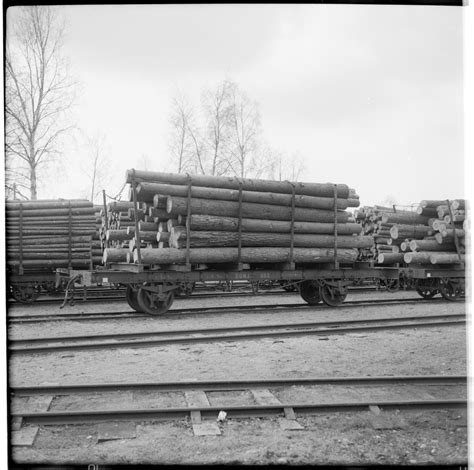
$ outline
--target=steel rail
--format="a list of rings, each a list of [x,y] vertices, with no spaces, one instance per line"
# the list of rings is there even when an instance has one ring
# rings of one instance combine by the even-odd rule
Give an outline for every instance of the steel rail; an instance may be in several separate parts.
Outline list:
[[[66,394],[125,391],[141,391],[174,392],[190,390],[198,390],[206,392],[247,390],[249,389],[300,386],[340,385],[349,386],[398,385],[430,385],[434,386],[461,385],[467,385],[467,377],[459,375],[419,375],[417,376],[361,376],[339,377],[306,377],[262,379],[222,380],[192,381],[168,382],[99,383],[60,385],[26,385],[9,387],[10,392],[18,396],[29,396],[47,394],[53,394],[57,395]]]
[[[81,424],[87,422],[96,422],[116,420],[134,420],[138,421],[180,419],[188,417],[193,412],[200,412],[202,417],[216,419],[217,415],[221,410],[225,409],[228,418],[255,417],[263,417],[271,415],[284,415],[285,409],[292,408],[297,414],[304,414],[357,411],[368,410],[370,406],[376,405],[383,409],[440,409],[463,408],[467,407],[467,400],[463,399],[398,400],[379,400],[375,399],[371,401],[347,402],[338,402],[325,404],[317,403],[284,403],[276,405],[259,405],[192,407],[181,407],[171,408],[99,410],[58,411],[38,412],[26,412],[14,411],[10,413],[10,418],[22,418],[23,424],[40,424],[44,425],[61,424]]]
[[[425,327],[440,327],[456,325],[465,325],[465,315],[442,315],[440,316],[412,317],[406,317],[405,321],[410,323],[398,322],[404,318],[351,320],[343,322],[328,322],[292,324],[242,326],[224,328],[146,332],[131,333],[95,336],[102,339],[112,337],[115,341],[106,341],[86,343],[49,344],[42,346],[17,346],[21,344],[63,342],[72,340],[79,341],[85,338],[89,340],[92,336],[53,338],[33,338],[29,340],[11,340],[7,350],[14,354],[31,354],[78,350],[111,349],[131,347],[145,347],[168,344],[199,343],[217,341],[251,340],[265,338],[316,335],[324,336],[345,334],[353,332],[368,332],[380,330],[414,328]],[[141,340],[130,340],[132,337],[151,336],[156,338]],[[366,323],[362,326],[338,327],[342,324],[360,324]],[[209,331],[214,334],[202,336],[188,336],[192,334],[201,334]],[[449,320],[435,321],[418,321],[424,318],[429,320],[445,318]],[[285,328],[308,328],[308,329],[285,330]],[[322,325],[327,327],[313,329],[309,328]],[[236,331],[249,331],[253,331],[245,333],[232,333]],[[379,325],[366,325],[375,322],[383,323]],[[129,340],[117,341],[117,338],[125,338]],[[451,318],[463,318],[462,320],[456,319],[451,320]],[[164,338],[158,336],[169,336]]]
[[[296,309],[307,310],[315,309],[318,310],[324,310],[337,308],[382,305],[419,303],[423,304],[437,302],[450,302],[442,298],[434,299],[412,298],[414,299],[383,299],[379,300],[375,299],[350,301],[345,302],[339,307],[331,307],[324,304],[313,305],[309,305],[305,303],[291,304],[255,305],[245,305],[217,307],[200,307],[171,310],[164,314],[154,317],[149,315],[131,311],[117,312],[109,312],[60,314],[14,315],[10,314],[7,318],[10,323],[30,323],[52,321],[63,321],[100,320],[118,318],[172,318],[178,316],[191,315],[207,313],[220,315],[244,311],[246,313],[259,313],[274,309],[279,311]]]
[[[97,339],[101,340],[108,339],[122,339],[152,336],[164,336],[184,334],[198,334],[231,332],[245,330],[253,330],[266,329],[270,330],[282,328],[312,328],[322,326],[331,326],[335,328],[340,325],[344,325],[372,323],[377,323],[381,322],[386,323],[403,321],[434,320],[440,320],[465,319],[465,314],[445,314],[441,315],[437,315],[393,317],[342,320],[334,321],[300,322],[296,322],[269,324],[243,325],[224,327],[196,328],[183,330],[181,329],[176,330],[142,331],[122,333],[111,333],[92,335],[76,335],[45,337],[16,338],[10,338],[11,343],[16,344],[47,343],[56,342],[81,341]]]

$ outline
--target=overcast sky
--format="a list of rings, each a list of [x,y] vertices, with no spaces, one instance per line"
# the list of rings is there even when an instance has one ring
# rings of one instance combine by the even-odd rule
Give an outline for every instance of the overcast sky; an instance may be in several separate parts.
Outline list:
[[[303,181],[344,183],[356,189],[363,205],[381,203],[390,195],[400,204],[416,203],[423,199],[464,197],[463,146],[463,8],[451,7],[356,5],[120,5],[114,6],[67,6],[59,8],[67,21],[65,53],[70,60],[73,74],[83,85],[75,111],[79,127],[90,135],[99,130],[106,136],[113,165],[113,178],[106,190],[111,194],[120,189],[126,168],[139,167],[141,155],[147,155],[155,170],[164,170],[169,160],[167,137],[171,98],[180,90],[197,102],[204,87],[213,86],[227,77],[235,81],[259,103],[265,140],[274,147],[290,154],[297,151],[308,161]],[[40,185],[39,197],[79,197],[88,193],[77,163],[81,149],[67,148],[68,163]]]

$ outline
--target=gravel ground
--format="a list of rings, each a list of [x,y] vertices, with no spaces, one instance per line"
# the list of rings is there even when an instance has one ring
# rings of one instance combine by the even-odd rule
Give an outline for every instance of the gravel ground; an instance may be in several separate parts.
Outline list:
[[[467,433],[465,412],[448,411],[387,411],[382,413],[399,424],[391,429],[374,429],[370,412],[323,414],[297,417],[304,429],[299,431],[282,430],[278,418],[228,420],[221,425],[221,436],[194,437],[189,420],[137,424],[136,438],[115,441],[97,442],[97,425],[42,426],[33,447],[13,447],[13,457],[17,463],[208,463],[389,464],[429,463],[444,464],[466,463],[467,458]],[[10,357],[9,380],[12,385],[41,384],[73,384],[95,382],[162,381],[324,376],[454,374],[466,374],[466,330],[462,325],[328,336],[253,340],[190,345],[171,345],[149,348],[75,352]],[[138,331],[283,322],[290,320],[288,311],[276,311],[271,313],[210,315],[206,314],[174,318],[141,318],[103,322],[57,322],[40,325],[15,325],[8,331],[12,338],[24,337]],[[291,321],[300,321],[464,313],[464,303],[428,303],[355,308],[319,309],[291,312]],[[299,297],[291,295],[275,297],[198,299],[180,299],[173,308],[267,304],[300,302]],[[81,304],[67,308],[70,312],[129,311],[123,302],[106,304]],[[380,293],[350,294],[353,299],[416,297],[411,293]],[[56,307],[39,306],[16,306],[9,311],[18,314],[44,313]],[[64,399],[55,399],[54,406],[64,406]],[[301,395],[284,395],[285,399],[300,397]]]

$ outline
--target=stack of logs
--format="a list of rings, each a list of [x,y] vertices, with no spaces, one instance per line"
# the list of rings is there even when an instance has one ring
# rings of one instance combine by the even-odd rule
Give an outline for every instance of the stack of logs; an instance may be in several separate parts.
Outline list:
[[[450,208],[447,201],[431,200],[424,200],[412,211],[401,210],[378,206],[362,208],[355,213],[355,218],[362,226],[362,233],[374,235],[374,246],[362,252],[361,258],[377,260],[378,264],[410,263],[423,264],[453,264],[464,262],[465,245],[464,241],[465,233],[463,225],[467,224],[464,211],[465,201],[461,200],[450,201]],[[455,242],[454,229],[458,239],[459,256]],[[451,215],[455,221],[451,223]]]
[[[100,242],[93,239],[97,234],[95,209],[91,202],[84,200],[61,200],[13,201],[6,201],[6,232],[7,266],[21,273],[25,272],[49,270],[58,267],[67,267],[85,269],[92,264],[100,264],[101,258]]]
[[[139,259],[146,265],[244,263],[252,264],[265,263],[333,263],[336,245],[337,261],[341,263],[352,263],[357,259],[358,248],[369,247],[374,243],[372,237],[360,236],[361,226],[350,219],[351,214],[344,209],[359,206],[358,196],[345,185],[309,183],[292,183],[276,181],[199,175],[190,179],[187,175],[129,170],[126,177],[127,183],[136,184],[138,229],[138,240],[134,223],[127,227],[127,235],[131,237],[127,251],[124,246],[107,248],[104,253],[104,262],[124,261],[125,253],[129,262],[139,263]],[[130,215],[135,215],[132,207]]]

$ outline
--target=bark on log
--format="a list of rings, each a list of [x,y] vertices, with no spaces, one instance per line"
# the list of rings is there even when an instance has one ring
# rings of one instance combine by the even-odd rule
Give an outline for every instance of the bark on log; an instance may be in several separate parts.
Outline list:
[[[158,228],[159,224],[152,222],[148,222],[140,221],[138,222],[139,230],[142,231],[158,231]]]
[[[55,200],[47,201],[41,200],[39,201],[21,201],[23,202],[7,201],[5,205],[7,212],[17,210],[18,212],[21,206],[23,213],[39,209],[59,209],[63,208],[68,209],[69,207],[76,208],[90,208],[94,212],[95,210],[91,202],[86,200]]]
[[[196,199],[191,199],[191,213],[209,215],[238,217],[239,213],[239,203],[230,201],[215,201],[207,199]],[[291,220],[291,207],[264,204],[246,203],[242,203],[242,217],[247,218],[251,218],[275,220]],[[294,220],[298,221],[319,222],[334,222],[334,212],[320,209],[294,208]],[[186,198],[168,197],[167,212],[171,215],[186,215],[188,202]],[[337,221],[341,223],[346,223],[349,216],[349,212],[338,211],[337,216]]]
[[[404,259],[404,254],[402,253],[380,253],[378,256],[377,260],[378,264],[388,264],[403,263]]]
[[[241,262],[246,263],[278,263],[290,261],[290,250],[286,248],[241,248]],[[190,263],[234,263],[238,262],[238,248],[198,248],[190,250]],[[147,249],[141,250],[142,263],[147,264],[182,264],[186,262],[186,250],[182,250],[173,248],[164,248],[160,249]],[[334,250],[321,248],[295,248],[293,252],[294,262],[299,263],[311,264],[316,263],[331,263],[334,259]],[[358,253],[357,249],[338,249],[337,253],[339,262],[344,263],[353,263],[357,258]],[[137,255],[134,251],[134,262],[137,263]]]
[[[183,186],[157,183],[144,183],[138,184],[137,189],[138,197],[143,201],[153,200],[154,207],[164,207],[161,205],[166,204],[166,197],[170,196],[186,198],[188,191],[187,186]],[[288,206],[292,205],[292,194],[288,194],[253,191],[242,191],[242,202]],[[231,201],[239,202],[239,193],[238,189],[230,189],[194,186],[191,189],[191,196],[194,198]],[[295,195],[295,206],[299,207],[314,208],[329,210],[334,209],[334,197],[320,197],[300,195]],[[337,198],[337,209],[346,209],[348,206],[348,199]]]
[[[431,255],[430,260],[431,264],[456,264],[460,263],[460,261],[459,256],[455,253],[435,253]],[[466,259],[466,255],[461,255],[461,262],[465,263]]]
[[[203,175],[192,175],[192,186],[215,188],[238,189],[241,182],[243,190],[281,193],[292,194],[292,186],[287,182],[257,179],[226,177],[222,177]],[[133,178],[138,182],[162,183],[176,185],[188,185],[188,175],[174,173],[152,172],[132,170],[127,170],[126,175],[126,182],[131,183]],[[312,196],[333,197],[334,193],[334,185],[329,183],[324,184],[316,183],[295,183],[295,190],[297,194]],[[346,199],[349,197],[349,186],[342,184],[337,184],[338,197]]]
[[[434,256],[433,252],[409,252],[404,254],[404,259],[405,263],[410,264],[418,264],[431,263],[430,256]],[[439,252],[435,254],[436,256],[441,255],[452,255],[452,252]]]
[[[103,253],[103,257],[102,258],[103,264],[117,262],[115,263],[123,262],[123,263],[127,262],[127,254],[129,250],[125,248],[106,248]]]
[[[190,229],[199,231],[203,230],[214,231],[238,231],[238,217],[223,217],[217,216],[192,214],[190,218]],[[287,233],[291,232],[291,221],[269,220],[254,219],[242,218],[242,231],[251,232],[274,232]],[[334,234],[334,223],[303,222],[294,222],[294,233],[319,233]],[[362,229],[361,225],[356,223],[347,223],[345,224],[338,224],[337,230],[339,235],[346,235],[359,234]]]
[[[156,241],[157,233],[159,232],[153,231],[140,231],[139,233],[140,239],[141,241],[150,242]],[[135,227],[128,227],[127,230],[127,234],[133,236],[131,237],[135,237]]]
[[[383,223],[402,224],[417,224],[422,225],[427,224],[430,217],[420,215],[415,212],[410,214],[404,213],[386,213],[382,215],[381,219]]]
[[[164,242],[168,243],[170,238],[170,232],[159,232],[156,237],[156,240],[159,242]]]
[[[69,215],[69,212],[72,216],[81,215],[93,215],[94,211],[92,207],[88,208],[78,207],[80,208],[76,208],[72,207],[71,210],[62,208],[58,209],[39,209],[29,210],[27,215],[25,210],[23,213],[23,217],[41,217],[62,216]],[[6,218],[20,217],[20,210],[6,210]]]
[[[57,236],[59,237],[44,237],[40,238],[34,237],[24,237],[23,241],[23,245],[46,245],[65,244],[86,243],[90,243],[92,237],[88,236],[83,236],[63,237]],[[19,244],[19,237],[7,237],[6,242],[7,242],[7,246]]]
[[[450,251],[455,249],[454,243],[440,244],[435,240],[413,240],[409,243],[409,247],[411,251]]]
[[[127,229],[120,229],[118,230],[107,230],[106,235],[106,240],[111,241],[118,241],[129,240],[133,238],[132,234],[127,233]]]
[[[166,221],[171,218],[167,211],[163,209],[158,209],[150,206],[149,210],[148,215],[154,218],[157,223],[156,219],[159,219],[159,221]]]
[[[425,225],[412,225],[414,226],[406,225],[393,225],[390,230],[390,234],[391,238],[395,239],[402,238],[422,238],[425,236],[429,236],[434,234],[434,231]]]
[[[190,233],[190,247],[231,247],[238,246],[239,236],[239,232],[205,231]],[[285,233],[245,232],[241,232],[241,246],[266,247],[289,247],[291,242],[291,234]],[[335,246],[335,237],[332,235],[310,234],[294,234],[293,242],[296,247],[330,248]],[[374,242],[372,237],[352,236],[337,236],[337,248],[368,248],[372,246]],[[170,247],[177,248],[181,248],[186,247],[186,229],[176,227],[172,229],[169,241]],[[160,237],[157,241],[161,241]]]

